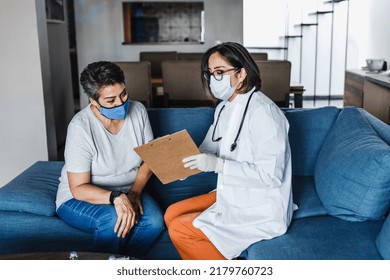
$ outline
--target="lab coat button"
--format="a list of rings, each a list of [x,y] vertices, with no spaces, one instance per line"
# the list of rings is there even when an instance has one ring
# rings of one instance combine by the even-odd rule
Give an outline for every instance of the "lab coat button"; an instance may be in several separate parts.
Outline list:
[[[221,211],[220,213],[219,211],[217,214],[217,217],[221,217],[222,215]]]

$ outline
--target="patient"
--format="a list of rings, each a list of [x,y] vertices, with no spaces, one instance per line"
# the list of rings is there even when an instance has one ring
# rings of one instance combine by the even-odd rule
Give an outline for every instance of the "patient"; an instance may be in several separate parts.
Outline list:
[[[114,63],[101,61],[89,64],[81,73],[80,82],[91,103],[74,116],[68,128],[65,150],[65,164],[62,171],[56,200],[57,212],[60,218],[70,225],[83,231],[93,233],[96,241],[96,248],[102,252],[115,252],[135,256],[142,255],[158,237],[164,228],[163,216],[159,207],[149,194],[142,192],[152,173],[148,166],[142,162],[138,155],[134,152],[133,148],[146,143],[154,138],[145,107],[139,102],[131,101],[125,87],[125,80],[123,71]]]

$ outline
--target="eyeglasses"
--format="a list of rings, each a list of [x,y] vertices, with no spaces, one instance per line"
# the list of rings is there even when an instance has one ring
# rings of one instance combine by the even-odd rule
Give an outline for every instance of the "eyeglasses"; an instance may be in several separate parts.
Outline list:
[[[241,69],[237,68],[230,68],[232,69],[222,70],[215,70],[215,71],[211,73],[208,71],[204,71],[203,74],[204,78],[208,81],[210,81],[211,74],[214,78],[218,81],[220,81],[222,80],[225,73],[235,70],[236,72]]]

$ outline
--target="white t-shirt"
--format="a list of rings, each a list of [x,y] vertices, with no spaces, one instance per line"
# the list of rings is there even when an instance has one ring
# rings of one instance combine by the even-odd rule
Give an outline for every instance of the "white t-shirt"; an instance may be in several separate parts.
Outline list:
[[[142,160],[135,152],[133,148],[146,143],[153,139],[153,135],[147,112],[144,106],[141,103],[131,100],[125,122],[120,132],[115,135],[109,132],[97,118],[92,111],[89,105],[74,116],[68,127],[65,150],[64,154],[65,160],[65,164],[62,170],[61,174],[59,187],[57,192],[56,207],[58,208],[60,205],[73,197],[70,191],[67,174],[68,171],[78,173],[91,172],[91,183],[97,186],[107,189],[117,189],[126,192],[131,188]]]

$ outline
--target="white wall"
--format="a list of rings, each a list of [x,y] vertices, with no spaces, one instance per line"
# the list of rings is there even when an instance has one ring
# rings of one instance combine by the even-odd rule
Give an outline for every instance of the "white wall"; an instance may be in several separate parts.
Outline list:
[[[166,51],[175,50],[181,52],[202,52],[214,45],[216,41],[234,41],[242,43],[243,39],[243,7],[242,0],[220,0],[204,1],[205,17],[205,44],[154,44],[122,45],[123,39],[123,31],[122,0],[87,0],[79,1],[75,0],[75,12],[77,49],[79,69],[81,71],[89,63],[100,60],[119,61],[135,61],[139,60],[139,51]],[[85,107],[88,103],[87,97],[80,88],[80,102],[81,108]],[[155,0],[142,0],[144,2]],[[179,0],[183,2],[192,0]],[[163,0],[170,2],[175,0]]]
[[[243,38],[245,46],[252,47],[250,46],[273,47],[284,47],[284,40],[281,36],[285,35],[286,31],[287,18],[286,14],[287,10],[287,0],[274,1],[271,6],[268,0],[244,0],[243,5],[243,12],[244,16],[243,21]]]
[[[357,1],[350,1],[350,17],[348,43],[347,58],[347,69],[360,69],[361,67],[366,65],[365,59],[369,58],[380,59],[385,59],[389,67],[390,57],[390,31],[389,33],[390,19],[389,15],[390,7],[390,1],[376,0],[361,0]]]
[[[1,86],[0,101],[1,106],[0,115],[0,186],[2,186],[30,165],[38,160],[48,160],[43,89],[36,12],[36,2],[29,0],[1,0],[0,5],[0,60],[0,82]]]

